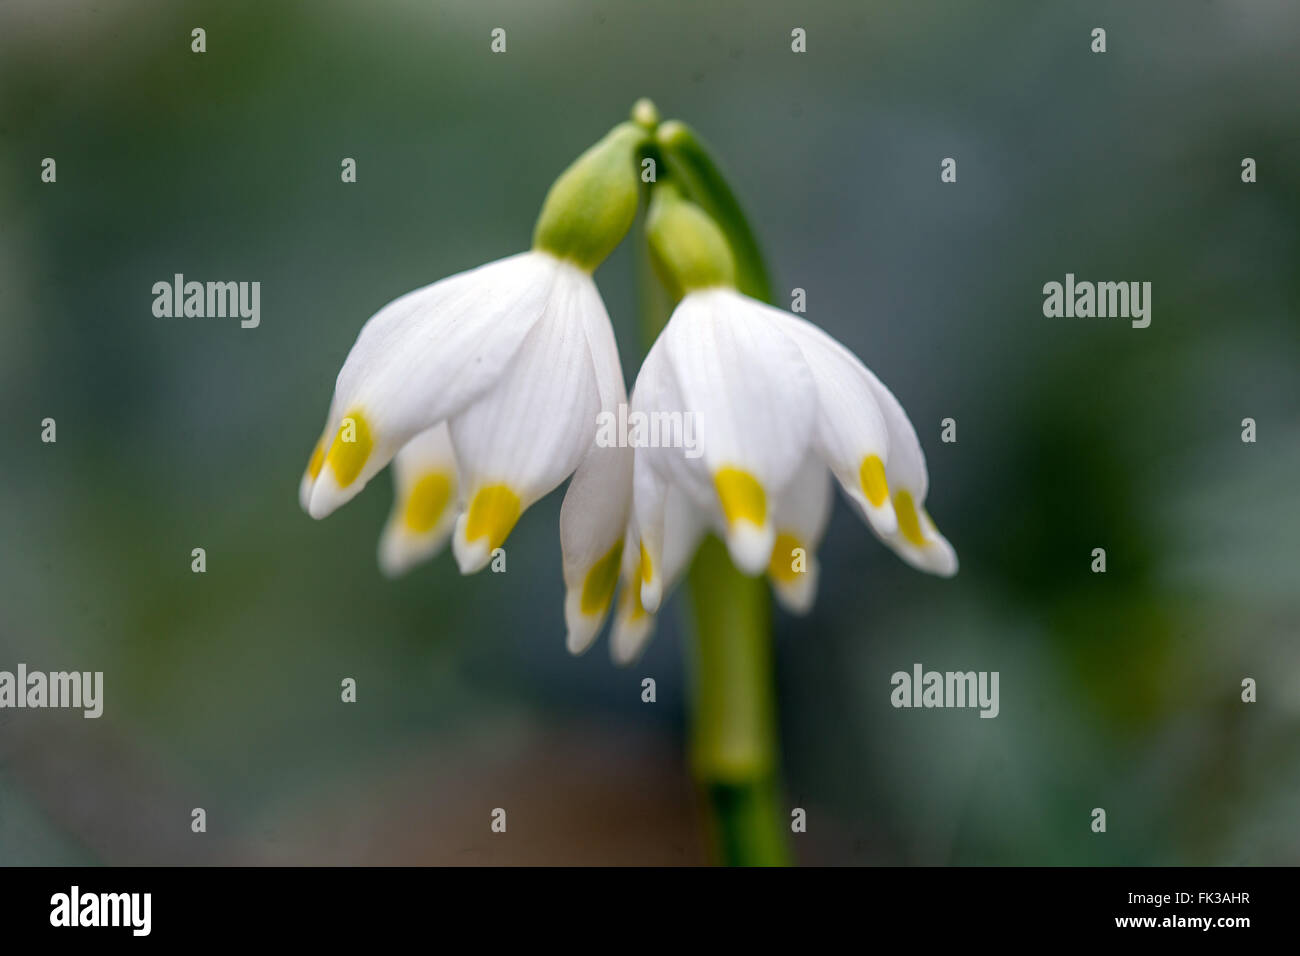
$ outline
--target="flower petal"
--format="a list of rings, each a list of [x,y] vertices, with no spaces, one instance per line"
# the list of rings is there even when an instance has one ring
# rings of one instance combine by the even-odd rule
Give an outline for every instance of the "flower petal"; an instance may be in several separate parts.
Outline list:
[[[639,371],[629,410],[629,441],[634,447],[633,483],[633,512],[629,539],[635,550],[624,558],[636,568],[639,593],[637,606],[652,613],[657,611],[663,592],[662,572],[665,510],[672,469],[669,459],[686,455],[689,450],[650,440],[647,429],[638,429],[633,423],[649,421],[651,415],[677,412],[681,422],[682,408],[672,371],[667,361],[662,335],[650,349]]]
[[[608,319],[592,278],[574,266],[561,263],[542,319],[532,328],[496,387],[448,422],[465,492],[466,512],[458,519],[452,545],[463,574],[481,569],[503,543],[522,512],[573,473],[593,441],[601,397],[585,329],[588,315]]]
[[[849,350],[818,327],[793,315],[773,309],[774,313],[798,345],[816,380],[819,402],[816,445],[844,491],[859,507],[873,528],[881,535],[890,535],[899,530],[887,481],[887,465],[890,455],[889,428],[876,396],[874,376]]]
[[[897,533],[882,536],[883,540],[907,562],[918,569],[946,577],[954,575],[958,568],[957,556],[951,545],[939,531],[923,507],[929,486],[924,454],[914,428],[898,400],[875,376],[871,375],[873,388],[890,430],[890,457],[887,474],[898,525]]]
[[[576,655],[585,651],[596,637],[612,603],[622,561],[625,531],[628,521],[632,490],[633,450],[618,442],[601,444],[602,434],[599,430],[570,483],[560,511],[560,534],[566,590],[565,612],[568,650]],[[603,309],[584,313],[586,341],[591,353],[602,414],[617,417],[620,409],[628,399],[617,348],[609,320]]]
[[[814,379],[797,345],[768,314],[768,308],[727,288],[691,293],[679,305],[662,336],[663,352],[683,408],[695,416],[702,454],[699,460],[683,455],[665,457],[675,480],[699,497],[702,482],[712,487],[711,504],[726,520],[728,547],[733,561],[744,573],[759,574],[767,567],[774,537],[769,498],[788,483],[804,458],[811,440],[818,404]]]
[[[945,577],[954,576],[958,569],[958,559],[952,546],[938,530],[933,521],[922,505],[916,502],[906,488],[900,488],[894,492],[894,507],[898,514],[899,532],[884,539],[889,546],[906,561],[917,569]]]
[[[637,579],[634,575],[630,580],[626,579],[620,591],[610,641],[611,660],[618,666],[628,666],[640,657],[655,631],[656,616],[646,611],[641,603],[638,589],[635,584]]]
[[[447,425],[442,423],[419,434],[399,450],[393,460],[392,469],[395,487],[393,507],[380,540],[378,556],[381,568],[387,576],[396,577],[440,551],[449,536],[457,514],[458,476],[455,457]]]
[[[640,448],[635,450],[633,473],[633,499],[638,552],[636,556],[640,604],[652,614],[658,610],[664,593],[663,565],[667,500],[670,488],[668,479],[661,474],[655,460],[665,450]]]
[[[641,600],[643,578],[640,557],[628,559],[629,554],[642,554],[637,538],[638,530],[634,522],[629,529],[624,552],[624,579],[611,640],[611,657],[618,666],[625,666],[639,658],[654,631],[655,613],[647,611]],[[710,524],[708,515],[696,506],[690,496],[674,485],[667,490],[664,511],[664,527],[662,561],[658,578],[661,590],[661,598],[669,593],[688,566]]]
[[[495,384],[543,313],[562,263],[545,253],[529,252],[493,262],[442,280],[398,298],[377,312],[364,326],[338,376],[319,471],[310,491],[309,512],[321,519],[354,496],[413,436],[452,416],[485,394]]]
[[[719,532],[719,537],[723,529],[712,521],[709,514],[696,506],[692,499],[679,488],[674,487],[669,490],[665,510],[665,528],[662,576],[664,596],[669,595],[689,566],[705,534],[712,530]]]
[[[897,524],[895,532],[884,534],[874,521],[869,522],[880,538],[907,562],[918,569],[943,576],[956,574],[958,564],[955,552],[923,508],[928,488],[928,475],[923,451],[915,431],[906,413],[892,392],[866,366],[861,366],[888,429],[889,453],[885,466],[885,475]],[[849,355],[848,350],[814,326],[794,316],[788,316],[788,321],[799,330],[797,334],[806,339],[821,337]],[[852,495],[853,502],[861,507],[861,501]]]
[[[323,466],[325,453],[333,436],[327,420],[326,428],[322,433],[314,447],[305,470],[300,480],[299,493],[299,503],[303,511],[310,513],[310,504],[313,488]]]
[[[820,568],[816,552],[824,534],[831,510],[831,479],[827,468],[816,456],[809,456],[797,474],[776,499],[774,510],[776,537],[768,569],[768,575],[778,600],[791,613],[804,614],[810,609],[815,598]]]

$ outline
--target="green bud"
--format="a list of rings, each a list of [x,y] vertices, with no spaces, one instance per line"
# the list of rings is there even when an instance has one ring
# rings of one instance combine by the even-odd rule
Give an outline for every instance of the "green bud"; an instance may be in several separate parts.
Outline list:
[[[663,166],[670,172],[685,196],[698,205],[719,227],[726,237],[735,260],[736,286],[742,293],[761,301],[771,301],[771,285],[761,250],[739,202],[708,150],[693,131],[681,121],[670,120],[662,123],[656,128],[656,144],[661,156]]]
[[[553,184],[547,194],[534,232],[533,247],[577,264],[586,271],[592,272],[621,241],[635,218],[639,197],[638,158],[649,139],[649,132],[642,126],[629,121],[618,125],[567,168]]]
[[[634,103],[630,116],[632,121],[646,129],[648,133],[654,133],[660,121],[660,115],[653,101],[647,98],[641,98]]]
[[[668,180],[662,180],[654,187],[646,221],[646,231],[653,262],[674,297],[679,299],[690,292],[717,286],[734,287],[736,273],[734,259],[726,237],[716,223],[698,206],[684,197],[678,187]]]

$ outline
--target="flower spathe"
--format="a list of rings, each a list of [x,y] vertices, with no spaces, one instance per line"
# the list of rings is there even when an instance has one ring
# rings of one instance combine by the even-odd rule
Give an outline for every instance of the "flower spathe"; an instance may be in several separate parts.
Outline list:
[[[577,471],[560,518],[566,579],[578,592],[569,643],[581,644],[597,631],[612,598],[616,574],[603,586],[603,570],[593,569],[623,539],[629,494],[630,450],[595,447],[597,413],[626,401],[626,393],[610,320],[589,271],[552,254],[536,249],[457,274],[394,300],[367,321],[339,373],[327,423],[300,485],[300,503],[314,518],[323,518],[357,494],[395,456],[396,499],[380,545],[380,564],[387,573],[399,573],[439,549],[449,536],[462,573],[484,568],[525,510]]]
[[[767,573],[782,604],[796,612],[808,609],[816,592],[816,555],[830,508],[830,475],[881,540],[913,567],[946,577],[957,572],[956,554],[924,510],[928,480],[923,452],[911,423],[895,397],[850,351],[811,323],[719,285],[687,292],[652,348],[638,376],[630,405],[635,412],[693,412],[701,455],[692,458],[671,447],[635,449],[632,508],[623,571],[630,586],[620,604],[611,650],[618,661],[634,660],[650,634],[654,612],[689,561],[703,532],[713,529],[725,539],[734,565],[749,575]]]

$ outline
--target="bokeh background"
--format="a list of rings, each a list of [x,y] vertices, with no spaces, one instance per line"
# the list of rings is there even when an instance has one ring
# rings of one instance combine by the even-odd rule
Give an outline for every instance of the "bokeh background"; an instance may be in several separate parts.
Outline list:
[[[840,864],[1272,864],[1300,862],[1300,420],[1300,230],[1300,8],[1290,0],[959,4],[836,2],[92,2],[11,0],[0,7],[0,668],[104,670],[106,713],[97,722],[69,712],[0,710],[0,863],[699,863],[709,859],[698,803],[684,769],[683,595],[672,600],[646,657],[629,671],[612,667],[604,640],[579,660],[564,652],[557,492],[527,513],[509,541],[509,573],[461,578],[447,553],[396,583],[378,573],[374,548],[392,496],[386,476],[324,523],[300,513],[295,491],[343,359],[364,319],[398,293],[526,247],[543,194],[559,170],[646,95],[699,130],[718,154],[762,239],[785,304],[793,286],[808,290],[809,317],[849,345],[895,390],[919,429],[932,473],[929,509],[961,554],[961,574],[941,582],[905,568],[839,502],[824,547],[822,593],[809,618],[775,618],[786,803],[808,809],[810,831],[793,842],[801,862]],[[1001,671],[1001,715],[891,709],[889,675],[920,661],[928,668]],[[235,320],[153,318],[151,285],[178,272],[195,279],[262,282],[262,326],[242,331]],[[1153,322],[1043,318],[1041,286],[1069,272],[1083,279],[1152,281]],[[631,382],[639,362],[634,258],[626,243],[597,273]],[[493,807],[509,810],[507,835],[488,832]],[[357,158],[359,182],[340,183],[341,158]],[[489,53],[489,31],[507,29],[508,53]],[[957,158],[958,183],[940,184],[939,162]],[[358,680],[358,703],[340,703],[341,678]],[[207,574],[190,573],[191,548],[207,549]],[[1107,548],[1108,573],[1090,573],[1092,548]],[[957,419],[958,443],[938,441],[943,417]],[[1108,30],[1108,53],[1089,52],[1094,26]],[[1091,808],[1107,809],[1108,833],[1090,832]],[[794,26],[808,31],[807,55],[789,51]],[[207,810],[208,833],[190,833],[192,807]],[[657,679],[658,703],[641,703],[642,677]],[[1246,676],[1259,681],[1259,703],[1239,701]],[[207,29],[207,54],[189,52],[195,26]],[[57,184],[39,182],[45,156],[57,159]],[[40,443],[44,417],[57,419],[57,444]],[[1245,156],[1257,159],[1259,182],[1240,182]],[[1258,422],[1258,443],[1240,441],[1242,418]]]

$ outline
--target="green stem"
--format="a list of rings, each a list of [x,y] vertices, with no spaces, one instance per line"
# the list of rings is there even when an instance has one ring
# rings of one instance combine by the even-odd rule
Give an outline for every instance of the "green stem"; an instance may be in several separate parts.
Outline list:
[[[728,865],[784,865],[788,862],[782,818],[778,805],[776,716],[769,598],[764,580],[742,576],[731,563],[723,543],[709,535],[698,552],[689,575],[695,630],[692,682],[690,745],[691,767],[711,810],[714,841],[721,860]]]

